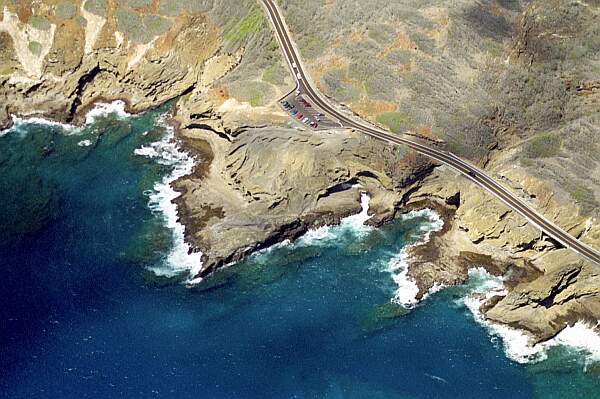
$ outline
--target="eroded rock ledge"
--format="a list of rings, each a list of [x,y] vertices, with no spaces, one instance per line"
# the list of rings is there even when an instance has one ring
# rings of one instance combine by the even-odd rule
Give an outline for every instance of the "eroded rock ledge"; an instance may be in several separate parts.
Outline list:
[[[430,176],[416,183],[407,202],[408,207],[427,205],[437,210],[444,218],[446,225],[444,230],[434,235],[428,243],[412,250],[413,260],[409,267],[409,274],[418,284],[421,297],[437,283],[447,285],[461,284],[468,279],[468,269],[475,266],[484,268],[493,275],[505,276],[507,295],[491,297],[480,309],[488,320],[530,332],[533,342],[540,342],[552,338],[567,326],[581,320],[597,328],[600,317],[600,271],[598,267],[580,259],[572,251],[563,248],[531,227],[519,216],[476,186],[464,183],[462,178],[443,168],[438,168]],[[600,244],[598,230],[589,224],[588,219],[575,213],[557,212],[565,207],[559,200],[548,200],[548,188],[532,179],[520,181],[520,188],[541,202],[533,204],[545,214],[561,216],[556,220],[560,225],[569,226],[572,233],[596,247]]]
[[[186,240],[197,250],[202,251],[204,263],[200,276],[206,276],[221,267],[240,260],[252,252],[287,239],[293,240],[310,228],[339,222],[341,218],[360,210],[358,198],[363,190],[371,196],[372,224],[380,225],[411,209],[433,208],[445,221],[443,230],[433,235],[427,244],[413,248],[409,277],[416,281],[422,298],[434,285],[450,286],[465,283],[470,268],[483,267],[493,275],[504,276],[508,295],[491,298],[481,309],[489,320],[529,331],[536,342],[552,338],[567,325],[583,319],[594,326],[600,317],[600,276],[596,269],[533,228],[523,219],[487,193],[444,167],[436,167],[426,159],[348,131],[314,133],[268,124],[247,124],[231,113],[218,113],[209,101],[197,101],[193,108],[180,107],[176,115],[180,125],[178,136],[185,148],[195,154],[200,161],[194,173],[177,181],[174,187],[183,194],[177,199],[181,220],[186,227]],[[599,229],[573,207],[565,212],[565,202],[544,182],[520,174],[520,170],[493,170],[489,172],[501,176],[502,182],[532,201],[534,206],[592,246],[600,243]]]
[[[30,50],[14,29],[33,29],[24,18],[17,23],[12,15],[1,20],[15,28],[0,32],[0,52],[4,69],[0,78],[0,129],[10,125],[10,115],[39,115],[56,120],[77,123],[96,100],[125,99],[130,112],[143,111],[180,96],[176,117],[179,141],[200,160],[193,174],[176,181],[175,186],[183,195],[176,200],[188,243],[204,254],[203,276],[254,251],[289,238],[294,239],[311,227],[338,222],[343,217],[359,211],[359,193],[366,190],[371,196],[372,223],[378,225],[392,219],[398,213],[412,208],[431,207],[444,217],[446,227],[423,246],[414,248],[409,274],[418,284],[421,297],[436,284],[453,285],[467,281],[469,267],[482,266],[495,275],[508,275],[506,296],[491,298],[481,309],[489,319],[530,331],[538,341],[547,339],[575,320],[585,319],[595,324],[600,318],[600,279],[597,269],[542,235],[491,196],[461,178],[415,154],[377,142],[350,132],[307,132],[285,127],[289,119],[271,102],[255,107],[240,102],[227,90],[257,82],[228,80],[230,74],[241,66],[244,77],[272,37],[271,32],[258,33],[244,42],[249,50],[224,51],[223,29],[204,12],[187,11],[169,19],[173,25],[144,45],[123,34],[111,11],[104,16],[84,12],[85,6],[80,10],[88,24],[50,19],[57,27],[37,36],[44,51],[37,55]],[[515,136],[508,133],[506,142],[486,158],[486,169],[574,235],[600,248],[600,227],[596,221],[582,215],[579,206],[559,188],[547,182],[558,180],[536,178],[537,173],[520,166],[510,144]],[[549,40],[554,40],[552,18],[532,18],[538,11],[563,12],[562,7],[536,7],[524,17],[515,47],[531,66],[538,51],[545,55]],[[596,153],[591,146],[588,158],[573,157],[577,172],[566,177],[585,180],[588,172],[593,175]],[[578,97],[591,99],[597,89],[588,79],[580,83],[564,82]],[[286,83],[282,80],[268,85],[263,81],[258,88],[270,88],[269,99],[275,99]],[[570,110],[591,108],[595,116],[594,100],[570,106]],[[447,102],[460,105],[451,86]],[[436,87],[435,107],[443,82],[427,82]],[[548,22],[547,32],[532,23],[542,24]],[[597,126],[592,117],[583,126]],[[593,165],[582,173],[580,164]],[[511,101],[519,93],[508,90]],[[252,79],[262,75],[262,64]],[[237,10],[242,4],[229,2]],[[566,158],[554,160],[562,165]],[[537,117],[540,112],[526,113]]]
[[[361,192],[368,192],[371,197],[372,223],[380,224],[393,218],[403,197],[403,189],[434,167],[425,159],[412,154],[408,159],[399,150],[348,131],[324,132],[311,132],[282,127],[238,125],[217,113],[206,103],[206,109],[196,109],[192,112],[182,109],[178,113],[182,129],[178,132],[183,145],[198,157],[200,164],[191,176],[186,176],[175,183],[175,188],[183,194],[177,199],[181,220],[186,227],[186,240],[203,253],[203,266],[200,276],[208,274],[226,264],[240,260],[249,253],[287,239],[294,239],[309,229],[325,224],[336,224],[344,217],[360,211],[359,197]]]

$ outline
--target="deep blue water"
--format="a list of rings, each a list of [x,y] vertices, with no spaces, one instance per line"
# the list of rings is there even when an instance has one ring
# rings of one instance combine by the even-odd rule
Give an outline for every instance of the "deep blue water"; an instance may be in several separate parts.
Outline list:
[[[595,397],[600,390],[597,373],[583,372],[580,360],[567,353],[557,353],[547,361],[529,367],[507,360],[502,350],[455,300],[461,295],[460,287],[437,294],[407,315],[389,303],[396,287],[384,265],[417,235],[425,217],[392,223],[384,228],[359,235],[348,229],[333,229],[327,242],[305,242],[272,250],[224,272],[193,289],[154,276],[145,268],[161,262],[171,246],[170,233],[149,209],[143,192],[169,172],[169,168],[132,153],[138,147],[160,139],[166,131],[155,123],[161,110],[125,119],[103,117],[76,135],[65,135],[61,128],[27,124],[0,138],[0,268],[0,396],[8,398],[111,398],[115,397],[168,398],[508,398]],[[90,147],[77,146],[84,138],[93,141]]]

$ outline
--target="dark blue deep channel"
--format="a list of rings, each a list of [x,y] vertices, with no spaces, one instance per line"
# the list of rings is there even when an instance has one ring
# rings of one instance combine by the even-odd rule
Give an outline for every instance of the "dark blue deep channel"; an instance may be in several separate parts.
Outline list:
[[[386,266],[428,221],[424,216],[393,223],[381,229],[358,233],[342,228],[328,232],[328,238],[280,247],[255,257],[191,289],[174,279],[159,278],[147,269],[163,263],[173,244],[171,231],[164,227],[161,215],[148,209],[148,192],[172,169],[150,158],[134,154],[134,150],[165,137],[166,129],[159,125],[160,110],[129,118],[108,115],[76,132],[41,124],[22,124],[0,138],[0,391],[1,398],[512,398],[595,397],[600,391],[597,372],[584,371],[580,359],[563,352],[535,365],[520,365],[506,358],[503,350],[456,300],[462,295],[459,288],[436,294],[408,314],[390,302],[396,288]]]

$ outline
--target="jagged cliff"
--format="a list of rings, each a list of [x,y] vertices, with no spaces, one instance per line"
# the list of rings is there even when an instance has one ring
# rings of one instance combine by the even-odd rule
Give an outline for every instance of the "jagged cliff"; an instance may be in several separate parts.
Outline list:
[[[38,115],[77,124],[94,100],[125,99],[131,112],[149,109],[177,97],[174,113],[178,141],[199,160],[193,174],[173,183],[182,196],[176,200],[188,243],[203,254],[202,276],[259,249],[358,211],[361,190],[371,195],[372,224],[381,224],[412,207],[434,206],[446,221],[445,228],[425,246],[414,248],[409,274],[418,284],[421,296],[437,284],[458,284],[467,280],[469,267],[483,265],[494,274],[507,275],[508,295],[493,298],[482,308],[489,319],[528,330],[539,340],[553,336],[567,323],[578,319],[597,320],[600,316],[600,283],[597,270],[543,235],[488,194],[458,176],[403,148],[393,148],[347,131],[313,132],[295,129],[275,102],[292,84],[262,12],[254,1],[86,1],[0,2],[0,126],[10,125],[12,115]],[[471,158],[529,201],[546,216],[591,245],[600,248],[600,228],[598,223],[597,86],[593,80],[595,42],[586,43],[599,13],[597,4],[555,4],[546,7],[542,2],[475,2],[463,0],[431,7],[408,2],[392,14],[404,24],[381,19],[389,14],[377,12],[367,25],[353,24],[346,47],[332,34],[333,51],[327,51],[320,32],[300,35],[299,46],[318,85],[329,95],[347,103],[360,115],[399,131],[407,127],[421,134],[443,139],[455,151]],[[336,15],[337,8],[347,11],[344,0],[311,3],[325,10],[312,26],[316,28],[323,15]],[[363,54],[382,62],[362,64],[348,61]],[[580,17],[577,29],[568,25]],[[569,62],[577,54],[584,62]],[[287,13],[294,6],[283,1]],[[373,78],[386,77],[385,85]],[[458,44],[466,41],[468,53]]]
[[[174,186],[184,194],[177,200],[183,222],[186,226],[187,239],[203,252],[203,275],[261,248],[288,239],[294,239],[307,230],[320,225],[337,223],[341,217],[360,211],[360,192],[368,191],[371,196],[371,209],[375,213],[374,224],[393,217],[402,198],[402,188],[417,179],[419,174],[431,171],[431,164],[421,157],[405,157],[395,149],[357,134],[344,131],[311,132],[273,126],[255,127],[232,125],[207,109],[182,124],[181,136],[205,163],[198,166],[193,176],[180,179]],[[180,110],[180,118],[187,112]],[[199,126],[203,129],[192,129]]]

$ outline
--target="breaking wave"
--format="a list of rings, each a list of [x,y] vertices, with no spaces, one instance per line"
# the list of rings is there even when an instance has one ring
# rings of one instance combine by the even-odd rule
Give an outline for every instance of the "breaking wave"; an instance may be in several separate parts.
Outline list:
[[[339,225],[333,226],[323,226],[319,228],[310,230],[297,240],[295,246],[308,246],[321,245],[319,246],[330,245],[336,242],[343,236],[348,233],[358,238],[364,237],[370,231],[374,228],[365,224],[371,217],[368,213],[369,209],[370,197],[365,193],[361,193],[361,212],[342,219]]]
[[[400,253],[393,257],[387,264],[386,270],[390,272],[393,280],[397,286],[394,296],[393,302],[397,303],[409,308],[414,307],[419,301],[417,297],[419,289],[415,281],[408,276],[408,267],[410,263],[410,251],[413,247],[424,244],[429,241],[431,233],[439,231],[443,228],[444,222],[438,214],[429,209],[422,209],[424,210],[412,211],[406,214],[402,215],[402,220],[409,220],[419,218],[427,219],[429,222],[421,224],[419,230],[420,234],[412,237],[417,240],[415,243],[405,246]],[[429,295],[444,288],[442,285],[435,285],[423,299]]]
[[[154,159],[159,163],[173,168],[172,172],[154,185],[153,190],[147,194],[149,198],[148,207],[156,214],[160,215],[163,219],[166,227],[172,231],[173,247],[162,264],[149,269],[158,276],[173,277],[184,273],[188,274],[187,283],[198,283],[194,278],[200,270],[202,265],[200,252],[192,252],[190,247],[184,240],[184,226],[178,222],[177,206],[172,201],[181,195],[171,187],[171,183],[178,179],[191,173],[195,163],[195,159],[185,152],[180,150],[174,140],[174,129],[167,125],[168,134],[161,140],[135,150],[136,155]]]
[[[85,124],[88,125],[94,123],[97,118],[112,114],[118,117],[123,118],[130,116],[130,114],[125,111],[125,101],[117,100],[110,103],[96,103],[92,109],[86,113]]]
[[[8,129],[0,131],[0,137],[15,131],[21,131],[23,126],[34,125],[40,125],[61,128],[65,133],[74,134],[81,133],[81,128],[74,125],[59,122],[37,116],[21,116],[11,115],[12,122],[12,126]],[[120,100],[109,103],[97,103],[86,113],[85,122],[86,126],[94,123],[97,118],[103,117],[109,115],[115,115],[120,118],[131,116],[125,110],[126,103]]]
[[[600,336],[594,331],[594,327],[582,322],[577,322],[572,326],[568,326],[555,337],[545,342],[534,345],[531,344],[531,338],[526,332],[504,325],[486,320],[484,316],[479,309],[486,300],[494,296],[507,294],[502,278],[493,276],[481,268],[476,268],[469,271],[469,281],[466,286],[468,294],[457,302],[464,304],[470,311],[477,322],[485,327],[491,335],[494,342],[500,339],[507,357],[516,362],[521,363],[539,362],[548,358],[547,352],[551,347],[563,346],[582,354],[588,362],[600,362]]]

